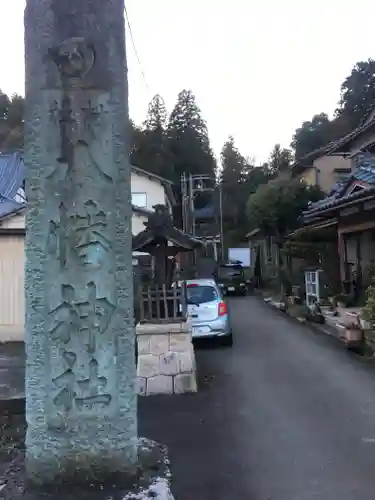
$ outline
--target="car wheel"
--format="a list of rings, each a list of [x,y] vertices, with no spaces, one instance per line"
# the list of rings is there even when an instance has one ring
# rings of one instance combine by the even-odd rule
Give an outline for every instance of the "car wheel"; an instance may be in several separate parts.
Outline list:
[[[231,332],[230,334],[220,338],[220,344],[223,346],[228,347],[232,347],[233,345],[233,333]]]

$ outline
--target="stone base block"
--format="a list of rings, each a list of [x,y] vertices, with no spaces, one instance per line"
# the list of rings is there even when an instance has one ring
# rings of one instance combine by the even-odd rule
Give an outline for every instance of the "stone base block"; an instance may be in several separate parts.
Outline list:
[[[136,474],[132,475],[126,470],[119,470],[116,478],[112,477],[105,480],[99,477],[89,477],[83,482],[69,476],[64,476],[64,470],[61,471],[60,481],[53,484],[44,483],[38,484],[30,484],[25,468],[24,456],[21,450],[15,452],[14,466],[6,472],[6,476],[0,476],[0,497],[15,500],[34,500],[45,499],[64,500],[93,499],[102,500],[109,499],[144,500],[148,499],[159,500],[174,500],[171,490],[171,475],[167,449],[164,445],[142,438],[136,444],[138,458],[135,467]]]
[[[194,348],[192,342],[191,327],[190,323],[156,324],[138,325],[136,329],[138,350],[138,365],[137,369],[138,383],[138,394],[143,396],[161,394],[179,394],[197,391]]]

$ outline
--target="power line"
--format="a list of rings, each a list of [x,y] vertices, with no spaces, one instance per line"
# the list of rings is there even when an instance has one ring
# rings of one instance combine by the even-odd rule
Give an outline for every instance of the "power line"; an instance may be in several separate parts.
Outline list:
[[[144,81],[145,85],[149,91],[151,89],[150,88],[147,82],[147,80],[144,72],[142,66],[138,52],[136,47],[134,38],[131,25],[129,16],[127,11],[126,4],[125,7],[125,17],[127,21],[130,36],[135,54],[142,74]]]

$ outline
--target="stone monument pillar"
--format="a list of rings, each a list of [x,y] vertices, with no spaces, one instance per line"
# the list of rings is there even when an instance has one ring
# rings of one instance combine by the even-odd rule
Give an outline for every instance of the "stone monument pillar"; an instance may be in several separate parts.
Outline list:
[[[72,481],[105,481],[132,468],[137,459],[137,435],[132,277],[132,255],[130,166],[128,156],[128,117],[124,14],[124,0],[28,0],[25,14],[26,78],[25,160],[27,176],[28,213],[26,247],[26,336],[27,362],[26,374],[27,416],[27,474],[32,483],[42,484]]]

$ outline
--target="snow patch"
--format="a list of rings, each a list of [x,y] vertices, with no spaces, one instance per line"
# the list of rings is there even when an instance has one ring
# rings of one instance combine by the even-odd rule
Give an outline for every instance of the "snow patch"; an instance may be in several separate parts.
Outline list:
[[[151,485],[147,488],[138,493],[130,493],[122,500],[146,500],[150,499],[159,500],[175,500],[170,490],[169,483],[165,478],[156,478]]]
[[[137,493],[128,493],[122,500],[146,500],[150,499],[159,500],[175,500],[171,492],[170,487],[171,472],[169,466],[170,464],[166,448],[160,448],[161,460],[164,467],[163,477],[157,477],[153,478],[151,484]],[[138,447],[141,452],[147,452],[160,445],[155,442],[146,438],[138,438]]]

